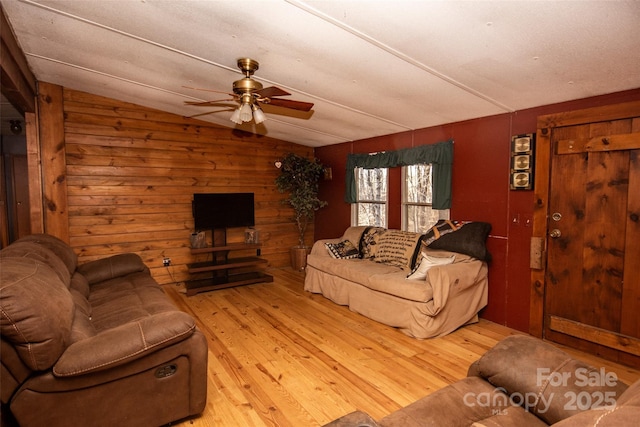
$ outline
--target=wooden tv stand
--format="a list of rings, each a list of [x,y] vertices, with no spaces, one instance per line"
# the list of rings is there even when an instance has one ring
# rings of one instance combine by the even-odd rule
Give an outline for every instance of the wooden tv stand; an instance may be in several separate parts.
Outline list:
[[[216,239],[216,233],[214,232],[214,242],[219,244],[210,247],[202,248],[192,248],[190,253],[195,254],[212,253],[212,259],[208,261],[192,263],[187,265],[189,274],[202,276],[202,273],[209,273],[208,277],[189,280],[185,282],[187,296],[191,296],[201,292],[257,283],[273,282],[273,277],[265,273],[257,267],[267,264],[267,260],[260,257],[261,243],[241,243],[221,244],[221,238]],[[228,254],[233,251],[240,251],[255,250],[256,256],[229,258]]]

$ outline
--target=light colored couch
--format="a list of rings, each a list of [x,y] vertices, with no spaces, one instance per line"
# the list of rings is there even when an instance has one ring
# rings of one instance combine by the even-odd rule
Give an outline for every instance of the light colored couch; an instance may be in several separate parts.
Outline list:
[[[337,259],[331,256],[326,245],[349,241],[359,248],[360,255],[368,249],[363,248],[362,238],[368,227],[349,227],[341,237],[316,241],[308,257],[304,289],[313,293],[318,293],[338,304],[348,306],[351,310],[377,321],[399,329],[412,337],[423,339],[448,334],[463,325],[477,321],[479,311],[487,304],[488,296],[487,263],[465,254],[416,246],[417,263],[423,252],[436,259],[455,258],[452,264],[434,266],[427,271],[425,279],[417,280],[407,279],[412,269],[379,261],[379,257],[347,259]],[[419,239],[415,245],[422,245]]]

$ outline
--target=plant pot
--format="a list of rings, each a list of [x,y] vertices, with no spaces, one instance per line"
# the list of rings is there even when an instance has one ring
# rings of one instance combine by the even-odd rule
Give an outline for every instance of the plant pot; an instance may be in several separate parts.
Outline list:
[[[304,271],[306,267],[307,256],[310,252],[311,248],[307,246],[295,246],[290,249],[290,259],[292,268],[297,271]]]

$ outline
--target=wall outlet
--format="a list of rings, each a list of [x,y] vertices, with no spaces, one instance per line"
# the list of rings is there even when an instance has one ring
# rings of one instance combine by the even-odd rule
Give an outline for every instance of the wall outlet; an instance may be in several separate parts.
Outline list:
[[[163,259],[163,266],[167,267],[171,265],[171,259],[167,257],[166,257],[164,258]]]

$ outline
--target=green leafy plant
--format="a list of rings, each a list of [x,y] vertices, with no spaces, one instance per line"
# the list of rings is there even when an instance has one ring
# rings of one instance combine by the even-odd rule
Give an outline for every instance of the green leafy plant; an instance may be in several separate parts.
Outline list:
[[[299,243],[300,247],[304,247],[304,237],[309,223],[313,220],[315,211],[327,205],[327,201],[322,201],[318,198],[319,184],[319,179],[323,175],[324,167],[317,159],[304,157],[294,153],[290,153],[280,160],[280,174],[275,181],[276,186],[280,193],[289,192],[289,197],[282,202],[288,204],[294,209],[294,219],[297,225],[299,236]]]

